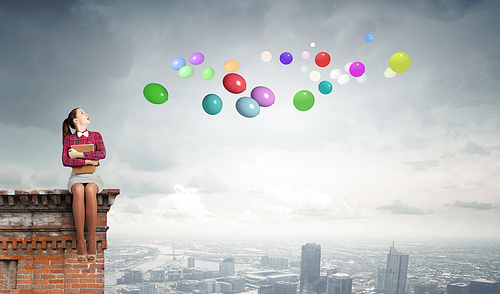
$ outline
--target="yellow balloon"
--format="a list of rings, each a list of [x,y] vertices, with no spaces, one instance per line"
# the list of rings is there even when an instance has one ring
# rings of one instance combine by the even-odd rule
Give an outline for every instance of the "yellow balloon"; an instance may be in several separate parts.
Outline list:
[[[228,60],[224,65],[224,70],[228,72],[234,72],[238,70],[240,65],[238,61],[234,60]]]
[[[398,52],[394,54],[393,54],[389,61],[390,68],[395,72],[398,73],[402,73],[409,69],[411,62],[410,58],[406,53],[402,52]]]

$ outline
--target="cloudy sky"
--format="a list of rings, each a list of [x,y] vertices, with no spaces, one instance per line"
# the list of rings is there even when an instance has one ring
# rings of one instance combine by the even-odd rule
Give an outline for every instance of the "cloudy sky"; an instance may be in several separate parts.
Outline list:
[[[497,0],[446,0],[312,1],[308,0],[250,1],[83,1],[1,1],[0,10],[0,189],[32,189],[65,188],[71,170],[62,166],[61,123],[72,108],[81,107],[91,116],[89,129],[102,133],[108,156],[100,162],[105,188],[118,188],[122,192],[109,213],[109,234],[156,233],[167,235],[305,236],[311,239],[321,236],[464,236],[495,237],[500,235],[500,77],[499,4]],[[236,99],[249,95],[255,86],[266,86],[274,92],[277,101],[270,107],[261,107],[259,116],[245,119],[235,108]],[[246,80],[247,88],[242,94],[232,94],[223,87],[224,63],[232,59],[241,63],[237,72]],[[367,82],[361,83],[354,78],[342,86],[329,73],[355,60],[365,64]],[[178,56],[187,60],[196,51],[204,54],[205,62],[194,66],[194,76],[182,79],[169,63]],[[410,69],[391,78],[384,76],[392,54],[404,51],[411,59]],[[169,92],[168,102],[158,105],[147,102],[142,91],[148,83],[161,83]],[[204,96],[211,93],[221,96],[223,108],[218,115],[207,115],[200,104]],[[298,111],[293,104],[294,94],[307,89],[315,96],[315,105],[308,111]],[[309,74],[315,70],[335,87],[329,95],[321,94]],[[333,57],[328,67],[317,67],[313,57],[324,50]],[[207,81],[200,75],[205,67],[215,68],[215,78]],[[278,57],[283,52],[291,52],[293,63],[283,66]],[[263,62],[261,52],[271,51],[272,61]],[[373,42],[365,42],[364,35],[373,34]],[[301,52],[308,51],[311,57],[304,60]]]

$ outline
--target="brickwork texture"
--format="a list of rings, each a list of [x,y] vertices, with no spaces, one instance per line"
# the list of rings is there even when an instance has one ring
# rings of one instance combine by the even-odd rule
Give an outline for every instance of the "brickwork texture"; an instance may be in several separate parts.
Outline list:
[[[97,262],[78,262],[76,253],[77,239],[72,210],[72,194],[66,190],[59,190],[0,190],[0,294],[7,293],[11,294],[32,293],[104,293],[104,251],[107,247],[106,234],[108,229],[107,222],[107,214],[116,197],[120,193],[119,189],[106,189],[97,194],[98,216],[96,233],[97,245]]]

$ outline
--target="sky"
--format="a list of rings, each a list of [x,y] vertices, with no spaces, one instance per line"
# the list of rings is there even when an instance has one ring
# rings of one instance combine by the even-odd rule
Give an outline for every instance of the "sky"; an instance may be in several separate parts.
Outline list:
[[[495,0],[402,0],[314,1],[306,0],[253,1],[245,0],[185,1],[1,1],[0,11],[0,189],[65,189],[71,170],[62,166],[62,122],[74,107],[82,108],[91,116],[89,130],[101,132],[108,152],[100,167],[105,187],[122,191],[108,214],[109,235],[281,237],[298,236],[309,242],[321,237],[360,236],[407,237],[467,237],[494,238],[500,236],[500,45],[499,3]],[[240,115],[234,105],[259,85],[271,89],[276,102],[251,119]],[[246,91],[236,95],[223,88],[224,62],[237,59],[240,66],[236,72],[246,80]],[[193,53],[202,52],[206,60],[194,67],[194,76],[183,78],[169,65],[174,58],[188,59]],[[363,62],[367,81],[361,83],[353,76],[343,86],[329,75],[336,68],[347,74],[346,63]],[[404,51],[411,59],[411,68],[390,78],[384,75],[392,55]],[[168,101],[162,104],[149,103],[142,91],[148,83],[162,84],[168,92]],[[293,104],[294,95],[301,90],[308,90],[316,97],[313,108],[300,112]],[[202,99],[209,94],[219,95],[224,106],[218,115],[209,115],[202,109]],[[327,52],[332,60],[326,68],[315,65],[314,57],[320,52]],[[317,88],[323,79],[334,85],[332,93],[324,95]],[[282,64],[278,56],[285,51],[293,56],[292,64]],[[211,66],[216,74],[212,80],[203,79],[201,72]],[[273,55],[268,63],[260,58],[265,50]],[[312,70],[321,73],[319,82],[310,78]],[[363,38],[369,33],[374,37],[371,43]],[[301,57],[304,51],[311,53],[308,59]]]

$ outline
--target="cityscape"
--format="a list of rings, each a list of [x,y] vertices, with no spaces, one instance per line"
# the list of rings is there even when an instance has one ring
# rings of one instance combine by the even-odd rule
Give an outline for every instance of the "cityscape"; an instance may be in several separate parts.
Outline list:
[[[500,239],[481,240],[435,239],[416,240],[343,238],[326,240],[242,240],[227,238],[202,239],[142,238],[140,242],[122,238],[110,239],[110,245],[105,253],[106,263],[106,293],[132,293],[136,294],[189,293],[203,294],[216,293],[275,294],[466,294],[500,294]]]

